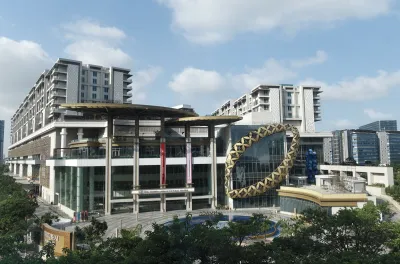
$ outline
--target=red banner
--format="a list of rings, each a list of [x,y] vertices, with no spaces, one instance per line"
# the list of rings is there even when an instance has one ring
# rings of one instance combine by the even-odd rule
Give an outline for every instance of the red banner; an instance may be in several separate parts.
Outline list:
[[[165,185],[166,183],[166,151],[166,146],[165,142],[161,142],[160,147],[160,156],[161,160],[160,167],[160,181],[161,185]]]
[[[192,157],[191,144],[192,143],[188,142],[186,144],[186,183],[188,184],[192,184]]]

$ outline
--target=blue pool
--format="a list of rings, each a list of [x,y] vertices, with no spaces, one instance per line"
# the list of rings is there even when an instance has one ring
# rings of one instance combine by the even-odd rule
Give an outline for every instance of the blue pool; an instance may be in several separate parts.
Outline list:
[[[239,215],[223,215],[220,220],[221,222],[224,221],[231,221],[236,222],[245,221],[249,220],[251,216]],[[211,220],[216,216],[210,215],[206,215],[202,216],[193,216],[191,220],[191,225],[196,225],[205,223],[207,220]],[[267,237],[272,237],[274,238],[280,235],[280,229],[278,225],[274,221],[270,221],[271,223],[271,227],[266,233],[270,235]],[[172,224],[174,220],[172,220],[165,223],[163,224],[167,226]],[[179,218],[180,221],[183,222],[185,221],[185,218]]]

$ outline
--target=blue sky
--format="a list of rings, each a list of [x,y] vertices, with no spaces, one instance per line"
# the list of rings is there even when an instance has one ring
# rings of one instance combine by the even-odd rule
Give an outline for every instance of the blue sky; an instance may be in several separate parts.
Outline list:
[[[0,1],[0,119],[6,119],[8,127],[10,118],[36,80],[40,72],[51,66],[58,57],[63,57],[82,60],[87,63],[129,67],[133,72],[134,102],[170,106],[185,103],[191,104],[201,114],[208,114],[224,101],[241,95],[260,83],[321,84],[323,91],[323,121],[318,123],[317,130],[324,131],[339,128],[351,128],[378,119],[399,119],[397,105],[400,98],[400,64],[399,4],[392,0],[302,0],[201,0],[69,1]],[[5,142],[8,147],[8,129]]]

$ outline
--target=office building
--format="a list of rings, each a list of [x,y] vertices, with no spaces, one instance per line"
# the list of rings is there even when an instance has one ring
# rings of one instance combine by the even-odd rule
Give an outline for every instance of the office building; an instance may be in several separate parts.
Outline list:
[[[379,141],[376,132],[369,130],[356,130],[339,130],[333,132],[332,145],[332,164],[340,164],[347,160],[345,159],[351,158],[355,160],[357,164],[363,165],[364,164],[373,163],[375,164],[380,162],[379,147]]]
[[[323,142],[324,158],[324,162],[331,164],[333,163],[333,147],[332,143],[333,141],[333,137],[326,137],[328,138],[324,138]]]
[[[395,120],[379,120],[381,121],[376,121],[362,126],[361,125],[359,129],[364,130],[383,131],[397,131],[397,121]]]
[[[4,120],[0,120],[0,164],[2,164],[4,160],[4,155],[3,157],[4,149],[4,128],[5,128],[4,124]]]
[[[243,120],[239,123],[250,125],[256,125],[272,123],[277,123],[290,124],[296,126],[300,132],[315,132],[315,122],[321,120],[320,95],[321,91],[320,87],[298,86],[283,84],[281,85],[260,85],[251,90],[250,93],[244,95],[237,99],[227,101],[211,114],[215,116],[234,115],[243,116]]]
[[[129,92],[133,89],[129,86],[132,82],[131,78],[130,70],[116,67],[105,67],[97,65],[83,65],[81,61],[65,59],[58,59],[51,69],[43,71],[11,119],[11,144],[16,143],[52,123],[60,118],[67,118],[77,114],[72,111],[63,111],[59,109],[59,105],[65,103],[92,102],[100,102],[131,103],[130,99],[131,95]]]
[[[384,131],[380,132],[377,132],[378,138],[379,138],[379,142],[380,150],[379,148],[380,156],[380,160],[381,164],[393,165],[394,164],[400,164],[400,131]]]

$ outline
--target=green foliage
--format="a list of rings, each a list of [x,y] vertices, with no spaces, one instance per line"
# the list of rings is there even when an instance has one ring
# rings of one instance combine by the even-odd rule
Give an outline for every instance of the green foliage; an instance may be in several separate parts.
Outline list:
[[[41,216],[39,223],[42,224],[47,223],[45,224],[52,225],[54,220],[54,222],[59,222],[59,218],[58,216],[51,213],[52,212],[49,212],[45,213],[45,214]]]
[[[92,217],[91,224],[82,228],[78,227],[78,225],[75,229],[76,237],[78,243],[86,243],[90,245],[91,247],[98,243],[102,242],[102,238],[104,235],[108,227],[106,222],[104,221],[102,222]]]

